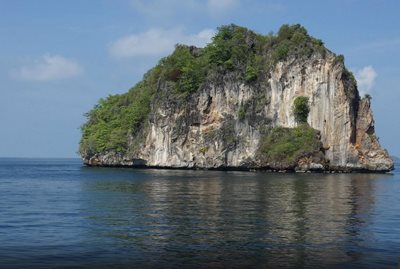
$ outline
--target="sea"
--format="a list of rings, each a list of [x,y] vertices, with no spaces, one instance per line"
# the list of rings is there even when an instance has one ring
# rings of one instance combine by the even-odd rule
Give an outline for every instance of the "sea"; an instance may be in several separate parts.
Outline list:
[[[126,168],[96,168],[84,166],[79,159],[34,159],[0,158],[0,268],[217,268],[399,268],[400,250],[400,166],[396,163],[396,170],[387,174],[305,174],[228,171],[130,169]]]

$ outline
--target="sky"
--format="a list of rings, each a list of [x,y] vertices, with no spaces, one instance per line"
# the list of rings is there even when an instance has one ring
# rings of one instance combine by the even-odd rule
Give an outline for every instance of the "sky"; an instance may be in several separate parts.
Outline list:
[[[378,0],[293,1],[261,0],[59,0],[0,0],[0,157],[76,157],[80,136],[80,127],[85,121],[84,113],[90,110],[100,98],[113,94],[124,93],[143,77],[144,73],[172,51],[175,44],[180,43],[202,46],[209,42],[217,27],[232,23],[249,28],[261,34],[276,32],[282,24],[302,24],[311,35],[323,40],[327,48],[334,52],[345,56],[345,65],[357,76],[359,91],[372,94],[372,105],[375,117],[376,131],[382,145],[393,155],[400,156],[400,89],[400,1]]]

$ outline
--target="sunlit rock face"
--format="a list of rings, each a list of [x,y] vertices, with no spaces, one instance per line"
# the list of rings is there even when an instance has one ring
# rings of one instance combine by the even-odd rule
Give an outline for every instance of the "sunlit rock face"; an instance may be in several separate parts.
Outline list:
[[[322,54],[314,54],[308,59],[292,57],[278,63],[264,75],[264,79],[255,83],[247,83],[238,78],[235,71],[209,75],[199,89],[187,97],[183,103],[176,100],[169,93],[171,86],[168,82],[160,82],[154,99],[151,105],[151,111],[140,135],[144,137],[135,151],[123,154],[112,152],[90,156],[83,156],[84,162],[89,165],[130,166],[168,167],[175,168],[202,168],[211,169],[216,168],[255,169],[305,171],[364,171],[385,172],[393,169],[393,163],[387,151],[381,148],[374,129],[374,121],[369,99],[360,98],[355,80],[344,67],[343,61],[337,61],[335,54],[327,50]],[[259,154],[260,143],[266,128],[283,127],[293,128],[297,125],[293,113],[293,101],[300,96],[308,97],[310,110],[307,121],[309,126],[319,131],[322,145],[319,157],[309,156],[300,160],[293,166],[264,164],[260,161]],[[138,143],[132,136],[129,143]]]
[[[169,100],[161,100],[151,115],[146,140],[140,153],[136,158],[144,160],[148,166],[198,168],[247,167],[257,167],[256,155],[260,139],[260,128],[266,125],[272,126],[295,127],[296,123],[292,111],[293,100],[298,96],[310,97],[310,112],[307,124],[321,132],[321,140],[325,149],[325,155],[331,169],[344,170],[366,170],[383,171],[390,170],[394,164],[386,151],[382,150],[374,133],[374,123],[371,109],[368,100],[359,98],[356,85],[343,76],[343,65],[334,63],[334,54],[329,54],[324,58],[313,58],[306,62],[298,62],[294,59],[278,64],[266,83],[256,87],[247,85],[235,80],[233,74],[224,75],[219,84],[208,83],[198,93],[194,94],[183,108],[178,108]],[[238,111],[241,105],[255,101],[263,102],[258,111],[248,111],[244,119],[239,118]],[[167,87],[160,87],[160,91],[167,90]]]

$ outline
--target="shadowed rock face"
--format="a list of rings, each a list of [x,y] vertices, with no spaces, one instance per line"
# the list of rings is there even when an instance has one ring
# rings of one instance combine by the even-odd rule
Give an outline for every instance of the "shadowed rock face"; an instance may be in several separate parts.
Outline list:
[[[345,68],[342,61],[336,61],[336,55],[327,50],[325,54],[314,54],[308,59],[291,57],[279,62],[263,76],[265,78],[254,83],[248,83],[238,79],[235,71],[209,76],[198,90],[186,97],[183,102],[175,99],[173,95],[169,95],[170,85],[166,82],[160,82],[151,105],[151,110],[146,123],[138,135],[143,138],[133,152],[123,153],[112,151],[90,155],[81,154],[86,164],[96,166],[148,166],[153,167],[221,169],[225,168],[306,171],[358,171],[385,172],[393,169],[393,163],[387,151],[381,148],[374,130],[374,122],[369,99],[360,99],[356,83]],[[259,151],[260,143],[266,129],[278,126],[292,128],[297,126],[292,112],[293,100],[299,96],[308,97],[310,110],[307,122],[309,126],[319,131],[319,136],[322,146],[320,152],[311,152],[298,159],[294,163],[264,162],[260,159]],[[138,143],[132,135],[128,141]]]

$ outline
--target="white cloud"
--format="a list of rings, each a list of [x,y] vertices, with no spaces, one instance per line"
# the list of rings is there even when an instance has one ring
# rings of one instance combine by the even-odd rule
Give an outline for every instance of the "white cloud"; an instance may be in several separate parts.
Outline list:
[[[359,90],[361,95],[368,94],[366,93],[370,94],[375,84],[375,80],[377,76],[376,72],[372,66],[366,66],[356,72],[356,76],[358,87]]]
[[[83,68],[76,62],[59,55],[52,55],[46,54],[39,60],[31,64],[25,65],[15,70],[12,70],[10,73],[13,78],[25,80],[38,81],[45,81],[65,79],[75,77],[81,75],[83,72]]]
[[[214,30],[209,29],[205,29],[196,34],[186,34],[180,29],[165,30],[161,29],[150,29],[148,31],[123,37],[113,43],[110,48],[110,54],[116,58],[125,58],[139,56],[155,56],[169,53],[174,49],[175,44],[179,43],[201,47],[211,41],[211,39],[215,33]]]
[[[207,43],[211,42],[212,37],[216,34],[215,30],[211,29],[205,29],[194,35],[182,36],[182,42],[178,42],[180,43],[197,46],[198,47],[202,47],[206,45]]]
[[[183,10],[196,11],[201,10],[202,6],[201,1],[197,0],[183,0],[185,1],[179,0],[131,0],[132,5],[134,9],[148,16],[153,17],[161,18],[170,17],[174,17],[178,12]]]
[[[207,3],[208,10],[213,14],[226,12],[235,8],[239,5],[239,1],[237,0],[208,0]]]
[[[150,17],[157,18],[170,18],[176,18],[178,14],[202,14],[215,16],[231,11],[239,6],[240,0],[171,0],[131,0],[132,7],[137,11]]]

